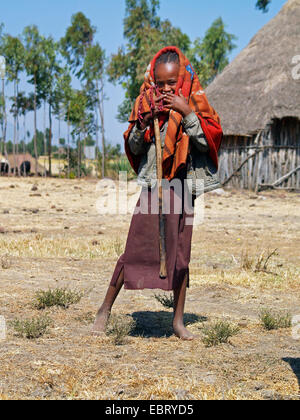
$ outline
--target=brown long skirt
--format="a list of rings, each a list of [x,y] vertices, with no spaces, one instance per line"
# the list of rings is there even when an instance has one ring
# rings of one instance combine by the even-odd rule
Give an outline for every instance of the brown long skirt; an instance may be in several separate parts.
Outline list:
[[[193,226],[193,213],[195,196],[191,196],[183,182],[184,174],[178,178],[181,185],[181,190],[170,187],[165,197],[165,187],[163,187],[164,204],[170,195],[170,211],[166,211],[165,218],[167,269],[167,278],[161,279],[159,275],[160,266],[159,247],[159,223],[157,191],[157,186],[153,189],[143,187],[133,214],[126,244],[125,251],[118,260],[112,277],[110,285],[115,286],[122,268],[124,268],[124,288],[129,290],[152,289],[159,289],[167,291],[179,288],[186,274],[189,287],[189,267]],[[156,210],[151,212],[151,208]]]

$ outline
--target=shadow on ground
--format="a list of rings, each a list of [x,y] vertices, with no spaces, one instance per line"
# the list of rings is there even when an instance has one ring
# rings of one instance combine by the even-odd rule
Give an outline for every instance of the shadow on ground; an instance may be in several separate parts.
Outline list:
[[[169,337],[173,335],[173,330],[172,326],[173,314],[170,312],[162,311],[158,312],[144,311],[138,311],[140,312],[135,312],[130,316],[136,321],[136,326],[133,330],[130,335],[133,336],[156,337]],[[186,313],[184,316],[184,320],[185,326],[200,322],[204,322],[208,318],[194,314]]]
[[[283,358],[282,360],[289,364],[291,367],[294,373],[297,378],[299,386],[299,391],[300,389],[300,358]]]

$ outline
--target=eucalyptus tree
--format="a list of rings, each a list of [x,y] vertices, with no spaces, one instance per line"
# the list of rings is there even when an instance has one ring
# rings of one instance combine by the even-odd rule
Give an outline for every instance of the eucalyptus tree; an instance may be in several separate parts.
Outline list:
[[[6,64],[7,78],[9,82],[13,82],[14,88],[13,103],[12,112],[14,119],[14,129],[13,144],[14,164],[14,168],[16,168],[16,160],[15,156],[16,152],[16,146],[18,152],[18,145],[17,147],[18,139],[17,125],[18,115],[18,106],[17,101],[19,78],[20,74],[24,69],[25,53],[25,49],[23,45],[21,40],[17,37],[13,37],[10,35],[5,35],[3,43],[3,54],[6,60]],[[14,170],[14,175],[16,174],[16,170]]]
[[[33,111],[34,107],[33,102],[34,102],[33,93],[31,93],[28,95],[25,94],[25,92],[18,92],[17,101],[17,103],[18,115],[23,117],[23,153],[27,152],[26,151],[26,138],[27,134],[26,119],[28,112]]]
[[[96,28],[92,25],[90,21],[83,13],[80,12],[72,16],[71,25],[67,28],[65,36],[60,41],[63,56],[66,58],[67,62],[70,66],[73,73],[81,83],[83,88],[86,92],[86,96],[89,97],[89,108],[93,102],[97,106],[101,122],[102,142],[103,156],[105,152],[105,140],[104,117],[104,67],[105,55],[99,44],[94,44],[94,36],[96,32]],[[104,166],[101,172],[104,173]]]
[[[59,74],[56,76],[54,92],[53,111],[59,121],[59,139],[60,137],[60,120],[63,119],[67,124],[67,144],[68,178],[70,174],[70,111],[71,101],[73,97],[72,80],[69,67],[66,65],[61,68]]]
[[[40,90],[40,86],[45,70],[45,62],[43,56],[43,38],[40,34],[38,29],[36,25],[26,26],[23,32],[23,37],[25,49],[26,50],[25,57],[25,67],[27,74],[29,78],[28,82],[34,85],[34,99],[33,103],[34,107],[34,143],[35,165],[36,175],[38,172],[38,161],[37,138],[37,111],[39,100]]]
[[[49,138],[47,143],[48,147],[49,171],[50,177],[52,173],[52,136],[52,116],[53,106],[55,106],[56,94],[56,81],[62,71],[58,58],[58,43],[55,42],[51,36],[47,38],[43,38],[42,43],[42,62],[45,64],[42,66],[42,70],[39,75],[40,88],[40,92],[43,98],[48,104],[49,128]]]
[[[73,128],[72,133],[73,138],[76,138],[78,158],[77,156],[77,176],[81,178],[82,168],[82,136],[84,140],[88,135],[94,131],[94,115],[92,111],[93,105],[90,98],[85,90],[74,90],[71,98],[69,112],[69,119],[71,123]]]
[[[74,74],[78,77],[78,73],[83,65],[88,48],[92,45],[95,33],[96,33],[96,28],[92,26],[90,20],[81,12],[80,12],[72,16],[71,21],[71,25],[67,29],[64,37],[60,40],[61,50],[63,55],[66,59],[72,70]]]
[[[105,52],[97,42],[95,45],[90,46],[87,50],[84,63],[81,70],[79,74],[82,80],[86,81],[86,87],[90,92],[91,96],[95,95],[95,102],[97,106],[100,118],[101,127],[102,147],[102,177],[106,176],[105,175],[105,156],[106,152],[105,147],[105,135],[104,112],[104,101],[105,97],[104,88],[105,60]],[[96,126],[96,131],[98,128]]]
[[[2,152],[5,156],[7,155],[6,148],[6,140],[7,118],[6,112],[5,93],[5,59],[2,55],[3,49],[3,32],[4,24],[0,22],[0,44],[1,66],[1,70],[0,68],[2,87],[2,92],[0,102],[0,120],[2,132],[2,145],[0,148],[0,153]]]
[[[4,125],[5,121],[4,110],[4,100],[2,95],[0,98],[0,123],[2,130],[2,141],[0,145],[0,155],[3,154],[5,155],[5,149],[4,132]]]
[[[222,71],[229,63],[228,54],[237,46],[233,43],[237,38],[232,34],[225,31],[225,25],[221,17],[214,21],[204,35],[203,39],[197,38],[194,42],[194,46],[189,50],[188,55],[201,81],[201,84],[205,87],[212,82],[216,75]]]

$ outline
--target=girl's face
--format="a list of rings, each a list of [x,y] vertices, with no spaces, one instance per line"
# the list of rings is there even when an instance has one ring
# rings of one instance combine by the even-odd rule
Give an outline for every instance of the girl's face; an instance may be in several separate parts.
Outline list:
[[[177,83],[179,75],[179,63],[161,63],[157,65],[155,72],[155,81],[159,91],[162,94],[175,93]]]

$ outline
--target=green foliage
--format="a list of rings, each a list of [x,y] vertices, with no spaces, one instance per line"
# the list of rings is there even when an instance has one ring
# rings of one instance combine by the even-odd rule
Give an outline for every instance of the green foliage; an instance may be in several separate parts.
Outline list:
[[[157,294],[156,295],[155,293],[154,298],[165,307],[168,308],[173,308],[174,306],[174,299],[173,295],[170,295],[168,296],[164,294],[163,295]]]
[[[87,50],[92,44],[96,28],[92,26],[90,20],[81,12],[73,15],[71,21],[71,25],[67,29],[65,36],[60,40],[61,50],[63,55],[67,60],[68,63],[75,73],[78,66],[83,64],[86,54]]]
[[[125,339],[136,326],[136,322],[132,319],[132,317],[125,315],[112,315],[110,318],[106,328],[106,334],[110,336],[112,336],[113,341],[115,345],[120,345],[125,343]]]
[[[72,135],[79,135],[83,133],[84,137],[91,133],[95,133],[99,128],[97,122],[97,113],[96,106],[98,106],[101,121],[102,131],[102,139],[103,149],[105,148],[104,127],[104,112],[103,108],[104,90],[105,53],[98,43],[93,44],[96,28],[92,26],[90,20],[82,13],[80,12],[72,16],[72,21],[60,43],[63,56],[65,57],[73,72],[79,80],[84,85],[82,91],[73,91],[69,92],[68,99],[64,104],[65,120],[71,123],[73,130]]]
[[[24,68],[25,54],[25,49],[21,41],[18,37],[13,37],[9,35],[5,35],[3,39],[2,44],[2,54],[6,60],[6,74],[9,81],[14,81],[19,82],[18,78],[20,73]]]
[[[87,167],[84,163],[85,162],[80,162],[80,164],[78,164],[79,158],[78,149],[74,149],[70,148],[69,155],[69,163],[65,164],[65,166],[63,170],[63,172],[66,176],[70,170],[69,180],[70,179],[75,179],[77,174],[77,176],[86,176],[90,175],[91,171],[91,169]],[[83,147],[81,143],[81,150],[83,150]],[[77,146],[77,148],[79,144],[78,142]]]
[[[83,296],[83,293],[66,289],[67,288],[57,288],[55,289],[50,289],[47,291],[40,290],[36,292],[33,305],[36,309],[40,310],[55,306],[61,307],[67,309],[71,305],[79,302]]]
[[[277,311],[272,310],[267,308],[266,308],[261,311],[260,316],[260,320],[263,326],[266,330],[271,330],[283,328],[290,328],[292,325],[292,317],[290,313],[289,312]]]
[[[97,42],[95,45],[92,45],[87,48],[85,57],[84,62],[78,74],[81,79],[86,81],[91,84],[103,77],[104,72],[105,68],[105,52]]]
[[[90,98],[85,90],[74,90],[71,96],[69,107],[69,120],[74,127],[73,134],[79,135],[82,131],[86,133],[90,133],[93,129],[94,116],[91,111],[92,109],[92,105],[90,102]],[[89,108],[90,112],[86,113]]]
[[[92,139],[91,135],[89,135],[85,138],[84,143],[85,141],[85,146],[95,146],[95,140]]]
[[[44,74],[46,64],[44,60],[43,53],[43,42],[44,38],[40,34],[37,25],[32,25],[24,28],[23,33],[23,39],[26,52],[25,55],[25,66],[27,74],[29,78],[28,82],[38,87],[38,81],[42,80],[41,74]]]
[[[118,180],[119,178],[119,173],[122,172],[127,172],[127,180],[131,180],[137,177],[131,166],[126,156],[121,156],[123,157],[117,158],[113,161],[108,161],[106,165],[106,170],[107,174],[110,178]],[[101,165],[101,155],[99,158],[99,165]]]
[[[206,347],[210,347],[218,345],[222,343],[228,343],[229,338],[233,336],[238,334],[239,328],[230,324],[229,322],[223,321],[218,321],[213,324],[209,326],[202,328],[203,336],[202,340]]]
[[[44,154],[44,135],[41,131],[37,130],[37,145],[38,157]],[[31,154],[32,155],[34,155],[34,140],[33,138],[30,142],[25,145],[25,151]],[[13,153],[13,145],[12,141],[8,141],[6,144],[8,154]],[[21,141],[20,144],[20,149],[23,150],[23,141]],[[48,145],[48,141],[47,139],[47,143]]]
[[[18,336],[27,338],[28,339],[36,339],[42,336],[47,332],[49,327],[53,325],[53,321],[45,315],[40,317],[35,317],[30,319],[20,320],[17,319],[11,322],[10,324],[15,330]]]
[[[188,53],[188,55],[198,75],[202,85],[205,87],[229,64],[228,55],[236,46],[233,41],[237,39],[235,36],[226,32],[224,23],[221,17],[214,21],[210,28],[207,30],[203,39],[198,38],[194,41],[194,45]]]
[[[264,13],[268,12],[268,6],[271,2],[271,0],[257,0],[256,4],[256,8],[260,10]]]
[[[129,111],[135,99],[138,95],[140,86],[142,84],[145,70],[155,53],[160,49],[167,45],[177,45],[183,52],[187,52],[190,46],[190,40],[188,36],[182,33],[179,28],[174,28],[168,20],[162,21],[157,15],[159,4],[159,0],[126,0],[126,16],[124,22],[124,36],[127,41],[126,48],[120,47],[118,53],[113,55],[108,67],[109,81],[121,84],[124,88],[126,97],[125,102],[119,108],[118,119],[122,122],[127,121]]]

